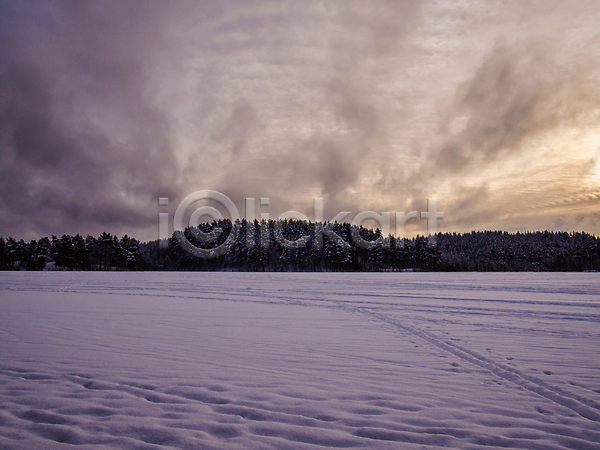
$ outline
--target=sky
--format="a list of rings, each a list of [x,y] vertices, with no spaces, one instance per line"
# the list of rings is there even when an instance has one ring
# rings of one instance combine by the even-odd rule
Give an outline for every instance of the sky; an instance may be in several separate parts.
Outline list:
[[[0,1],[0,236],[29,239],[62,234],[97,235],[104,231],[150,241],[158,238],[158,213],[168,213],[171,220],[180,201],[196,191],[210,189],[226,194],[244,217],[244,198],[255,198],[255,216],[269,212],[271,219],[293,209],[313,219],[313,198],[323,198],[325,221],[342,211],[350,211],[349,221],[361,211],[394,212],[427,211],[427,198],[435,198],[444,218],[438,222],[438,232],[468,232],[474,230],[532,231],[541,230],[600,232],[600,1],[187,1]],[[427,233],[426,219],[409,221],[407,235]],[[169,197],[169,206],[158,206],[160,197]],[[269,198],[269,206],[259,206],[262,197]]]

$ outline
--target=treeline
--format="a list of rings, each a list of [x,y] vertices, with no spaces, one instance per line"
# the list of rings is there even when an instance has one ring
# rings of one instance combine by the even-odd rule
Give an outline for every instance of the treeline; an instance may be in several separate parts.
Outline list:
[[[243,219],[235,228],[228,219],[216,223],[199,225],[204,237],[191,229],[184,231],[185,241],[174,234],[164,249],[158,241],[142,244],[141,250],[150,270],[311,271],[394,271],[409,270],[432,271],[577,271],[600,270],[600,239],[587,233],[545,232],[512,233],[497,231],[472,232],[464,234],[440,233],[430,237],[420,236],[410,239],[399,239],[389,236],[384,239],[379,231],[345,224],[329,224],[329,234],[323,224],[300,221],[268,221],[248,223]],[[193,246],[206,249],[224,245],[229,234],[236,229],[235,238],[222,255],[211,258],[197,257],[185,249],[187,240]],[[302,244],[292,249],[282,238]],[[362,245],[356,234],[365,241],[380,242],[369,246]],[[218,236],[213,235],[217,229],[223,230]]]
[[[382,232],[348,224],[324,224],[293,220],[289,221],[237,222],[226,220],[201,224],[196,228],[174,233],[168,242],[155,241],[143,243],[126,236],[120,239],[105,232],[98,238],[65,235],[26,242],[0,238],[0,268],[7,270],[41,270],[46,266],[76,270],[116,270],[215,271],[307,271],[311,272],[364,271],[585,271],[600,270],[600,239],[587,233],[543,232],[512,233],[497,231],[474,232],[463,234],[447,233],[404,239],[380,236]]]
[[[108,233],[103,233],[97,238],[90,236],[84,238],[78,234],[75,236],[63,235],[59,238],[54,235],[50,238],[46,237],[26,243],[22,239],[18,241],[10,237],[5,240],[0,237],[0,268],[4,270],[41,270],[48,268],[75,270],[142,270],[147,267],[140,253],[140,242],[126,235],[120,239]]]

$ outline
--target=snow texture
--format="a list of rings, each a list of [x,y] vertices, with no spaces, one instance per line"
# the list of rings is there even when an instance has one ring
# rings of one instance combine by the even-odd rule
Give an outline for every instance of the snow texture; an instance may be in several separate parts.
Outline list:
[[[15,449],[93,448],[286,449],[343,448],[390,449],[455,448],[600,449],[600,278],[597,274],[401,273],[358,274],[216,273],[58,273],[4,272],[0,274],[0,448]]]

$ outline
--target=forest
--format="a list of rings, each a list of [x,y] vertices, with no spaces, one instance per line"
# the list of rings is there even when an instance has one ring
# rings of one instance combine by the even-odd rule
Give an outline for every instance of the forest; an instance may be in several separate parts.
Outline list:
[[[74,235],[51,236],[29,241],[0,237],[0,270],[67,270],[188,271],[325,272],[436,271],[600,271],[600,238],[584,232],[538,232],[475,231],[463,234],[446,233],[402,239],[382,236],[380,230],[353,226],[348,223],[317,223],[295,220],[251,222],[224,219],[174,233],[168,241],[141,242],[126,235],[120,238],[104,231],[99,237]]]

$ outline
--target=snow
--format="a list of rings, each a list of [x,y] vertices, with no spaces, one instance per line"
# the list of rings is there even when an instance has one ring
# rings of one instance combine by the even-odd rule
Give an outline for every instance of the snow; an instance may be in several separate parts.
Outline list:
[[[600,278],[597,274],[533,273],[490,274],[384,273],[377,274],[1,272],[0,277],[0,448],[104,448],[301,449],[339,447],[374,449],[453,448],[600,449]]]

